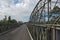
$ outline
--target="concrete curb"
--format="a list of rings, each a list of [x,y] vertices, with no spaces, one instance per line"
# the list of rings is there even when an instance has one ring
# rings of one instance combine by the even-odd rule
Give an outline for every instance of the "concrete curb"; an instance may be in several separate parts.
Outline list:
[[[9,32],[15,29],[16,28],[13,29],[0,33],[0,37],[1,36],[8,33]]]
[[[29,31],[28,27],[27,26],[27,30],[31,39],[32,40],[33,40],[32,36]]]
[[[10,30],[0,33],[0,36],[5,34],[11,31],[12,30]]]

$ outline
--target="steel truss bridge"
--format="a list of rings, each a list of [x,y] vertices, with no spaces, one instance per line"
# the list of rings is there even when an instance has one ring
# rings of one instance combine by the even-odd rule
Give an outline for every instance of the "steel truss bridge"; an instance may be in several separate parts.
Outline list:
[[[29,22],[28,27],[32,36],[33,40],[60,40],[60,0],[54,0],[56,1],[52,0],[39,0],[32,12],[30,18]]]

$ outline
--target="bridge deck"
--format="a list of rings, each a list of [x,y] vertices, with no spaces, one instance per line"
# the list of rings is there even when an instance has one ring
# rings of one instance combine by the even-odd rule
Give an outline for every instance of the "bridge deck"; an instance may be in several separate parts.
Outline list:
[[[22,26],[16,29],[15,30],[8,33],[4,35],[0,36],[0,40],[31,40],[29,35],[27,31],[27,26],[26,25],[22,25]]]

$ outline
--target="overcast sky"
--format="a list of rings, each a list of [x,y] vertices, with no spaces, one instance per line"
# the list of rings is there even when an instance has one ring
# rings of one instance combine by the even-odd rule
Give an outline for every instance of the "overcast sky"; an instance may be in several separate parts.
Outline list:
[[[7,16],[11,16],[13,18],[11,19],[16,19],[18,21],[24,21],[24,22],[29,20],[29,17],[31,13],[38,1],[39,0],[0,0],[0,20],[4,18],[5,14]]]
[[[11,16],[13,20],[14,19],[15,19],[19,21],[28,21],[29,19],[29,17],[33,9],[38,1],[39,0],[0,0],[0,20],[3,19],[5,15],[7,16]]]

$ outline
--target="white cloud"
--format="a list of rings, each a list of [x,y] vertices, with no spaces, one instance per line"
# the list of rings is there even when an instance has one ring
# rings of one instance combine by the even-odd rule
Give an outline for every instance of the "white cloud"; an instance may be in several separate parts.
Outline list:
[[[13,16],[11,17],[19,21],[20,20],[21,21],[25,21],[29,19],[23,19],[27,17],[29,18],[30,15],[35,6],[39,0],[19,0],[19,2],[15,3],[15,0],[0,0],[0,16],[1,14],[0,18],[1,20],[4,16],[5,15],[10,16],[8,15]],[[52,0],[55,1],[57,0]]]
[[[19,2],[15,3],[14,4],[15,0],[0,0],[0,15],[5,16],[3,15],[12,16],[12,18],[16,19],[17,20],[23,21],[26,20],[22,18],[26,17],[29,17],[34,7],[38,1],[39,0],[18,0],[23,2]],[[2,18],[1,17],[1,19],[2,19]]]

